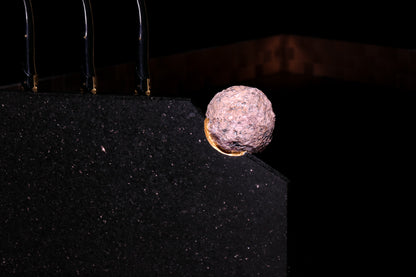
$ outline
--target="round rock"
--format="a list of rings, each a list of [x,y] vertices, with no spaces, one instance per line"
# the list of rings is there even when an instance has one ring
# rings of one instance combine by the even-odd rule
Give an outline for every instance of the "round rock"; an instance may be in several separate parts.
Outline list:
[[[230,153],[245,151],[251,153],[260,152],[270,143],[275,124],[275,115],[273,111],[271,102],[263,92],[256,88],[244,86],[232,86],[216,94],[210,102],[207,108],[206,115],[208,121],[207,130],[218,148],[225,152]]]

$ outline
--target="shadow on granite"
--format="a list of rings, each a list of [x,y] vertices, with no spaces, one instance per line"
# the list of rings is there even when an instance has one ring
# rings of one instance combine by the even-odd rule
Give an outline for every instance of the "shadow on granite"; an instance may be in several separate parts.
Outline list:
[[[146,98],[127,96],[63,94],[31,94],[3,91],[0,95],[0,239],[0,273],[141,276],[287,276],[287,181],[283,176],[254,156],[232,157],[224,156],[212,149],[205,138],[203,128],[203,114],[186,99]]]

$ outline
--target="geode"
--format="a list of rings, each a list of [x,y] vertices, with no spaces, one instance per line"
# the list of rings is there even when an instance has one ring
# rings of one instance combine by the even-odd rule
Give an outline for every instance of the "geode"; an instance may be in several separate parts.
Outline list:
[[[263,92],[256,88],[244,86],[232,86],[216,94],[210,102],[206,112],[207,124],[206,129],[217,147],[221,150],[227,153],[247,152],[254,153],[262,151],[271,141],[275,123],[275,115],[273,111],[271,102]]]

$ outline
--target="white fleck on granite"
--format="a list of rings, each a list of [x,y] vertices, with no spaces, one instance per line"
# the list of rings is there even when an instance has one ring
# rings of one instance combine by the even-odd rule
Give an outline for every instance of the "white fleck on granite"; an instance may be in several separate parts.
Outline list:
[[[256,88],[244,86],[232,86],[216,94],[210,102],[207,108],[206,115],[209,121],[207,128],[212,138],[220,149],[226,152],[231,152],[246,151],[250,153],[261,152],[270,143],[275,125],[275,115],[273,111],[271,102],[263,92]]]

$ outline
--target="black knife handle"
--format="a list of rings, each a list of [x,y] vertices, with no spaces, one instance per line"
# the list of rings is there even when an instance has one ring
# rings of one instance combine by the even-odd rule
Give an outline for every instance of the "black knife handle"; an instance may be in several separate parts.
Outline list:
[[[137,2],[138,21],[137,28],[137,46],[136,69],[136,85],[135,94],[145,95],[150,96],[150,90],[149,55],[149,50],[148,19],[146,7],[144,0],[136,0]]]
[[[84,20],[83,45],[83,53],[82,70],[81,91],[96,94],[96,75],[94,61],[94,34],[93,17],[91,4],[90,0],[82,0]]]
[[[22,81],[22,85],[25,91],[37,92],[38,86],[38,79],[35,62],[34,27],[33,12],[31,0],[23,0],[25,11],[25,55],[24,76],[24,80]]]

